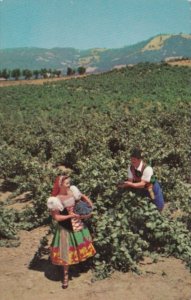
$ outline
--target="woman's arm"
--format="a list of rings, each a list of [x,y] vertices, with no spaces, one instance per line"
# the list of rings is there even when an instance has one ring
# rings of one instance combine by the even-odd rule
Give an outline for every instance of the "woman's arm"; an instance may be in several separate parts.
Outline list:
[[[80,218],[81,220],[90,218],[91,216],[92,218],[92,213],[85,215],[81,215]]]
[[[148,183],[146,181],[142,180],[139,182],[134,183],[131,181],[125,181],[121,187],[126,188],[130,187],[131,188],[144,188],[146,183]]]
[[[66,219],[74,218],[78,218],[81,217],[77,214],[73,213],[74,214],[65,215],[61,215],[59,211],[57,210],[53,210],[55,211],[51,211],[52,218],[58,222],[68,220]]]
[[[93,207],[93,203],[92,202],[86,195],[82,194],[81,199],[87,203],[88,205],[89,203],[89,206]]]
[[[93,204],[92,201],[85,195],[83,193],[81,199],[87,203],[91,208],[93,208]],[[80,219],[84,220],[82,219],[87,219],[91,217],[92,215],[92,213],[90,213],[86,215],[82,215],[81,214]]]

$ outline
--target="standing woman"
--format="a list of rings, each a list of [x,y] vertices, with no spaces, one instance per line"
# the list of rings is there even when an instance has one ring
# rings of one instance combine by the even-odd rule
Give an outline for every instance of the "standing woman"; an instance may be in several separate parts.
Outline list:
[[[56,208],[48,206],[51,210],[52,218],[58,222],[58,225],[50,248],[51,252],[51,260],[53,264],[63,266],[64,280],[63,278],[62,288],[67,288],[69,278],[68,274],[69,266],[84,261],[93,256],[96,252],[93,246],[91,237],[88,229],[85,225],[82,220],[90,216],[90,215],[82,217],[74,212],[74,207],[76,199],[76,192],[77,188],[75,187],[74,192],[70,184],[70,178],[67,176],[58,176],[55,181],[52,192],[52,196],[56,197],[60,203]],[[93,206],[91,200],[86,196],[80,193],[79,189],[77,197],[79,197],[91,207]]]

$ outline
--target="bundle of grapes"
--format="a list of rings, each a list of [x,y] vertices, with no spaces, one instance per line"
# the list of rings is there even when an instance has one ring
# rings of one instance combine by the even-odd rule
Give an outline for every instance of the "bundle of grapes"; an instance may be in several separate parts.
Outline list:
[[[77,201],[74,208],[74,212],[77,214],[82,215],[87,215],[91,213],[92,211],[92,207],[89,206],[88,203],[85,202],[81,200]]]
[[[87,202],[81,200],[81,197],[82,195],[78,188],[75,186],[71,186],[70,188],[72,191],[75,198],[76,203],[75,204],[74,211],[76,214],[83,215],[87,215],[91,213],[92,211],[92,207],[87,204],[89,203],[85,203]]]

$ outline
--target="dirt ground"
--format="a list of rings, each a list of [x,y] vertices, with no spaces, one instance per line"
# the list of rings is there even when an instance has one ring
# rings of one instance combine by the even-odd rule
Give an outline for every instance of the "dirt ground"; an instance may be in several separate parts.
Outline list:
[[[59,300],[63,299],[72,300],[78,299],[85,300],[118,300],[187,300],[191,300],[191,275],[189,271],[181,261],[174,258],[160,258],[157,263],[153,263],[147,258],[139,265],[142,271],[142,275],[137,275],[133,273],[122,273],[116,272],[109,278],[99,281],[92,282],[92,275],[91,270],[79,270],[77,266],[75,267],[76,271],[72,270],[68,289],[62,290],[61,283],[62,274],[60,268],[52,265],[48,259],[48,254],[44,254],[33,266],[29,268],[31,261],[33,261],[34,256],[38,249],[40,240],[48,231],[48,227],[42,227],[31,231],[20,231],[20,238],[21,243],[19,247],[13,248],[0,248],[0,289],[1,293],[0,299],[5,300],[50,300],[55,299]]]
[[[58,78],[53,78],[37,79],[23,80],[4,80],[0,81],[0,87],[12,86],[27,85],[43,85],[45,83],[51,83],[59,81],[67,80],[77,78],[81,78],[86,77],[89,75],[87,74],[85,75],[80,75],[70,76],[66,76]]]
[[[173,65],[180,66],[184,66],[191,67],[191,60],[187,59],[189,60],[172,61],[173,62],[169,61],[168,64]]]

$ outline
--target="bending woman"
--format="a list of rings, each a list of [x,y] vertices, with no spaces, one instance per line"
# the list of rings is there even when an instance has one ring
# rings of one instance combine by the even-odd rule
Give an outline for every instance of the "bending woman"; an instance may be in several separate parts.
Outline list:
[[[57,177],[52,190],[52,196],[56,197],[59,202],[59,206],[52,208],[51,211],[52,218],[58,222],[57,230],[56,231],[50,248],[51,252],[51,260],[53,264],[63,266],[64,277],[62,287],[67,289],[68,285],[68,274],[69,266],[84,261],[95,254],[96,252],[93,246],[91,237],[88,229],[85,225],[82,220],[90,216],[81,216],[74,213],[74,209],[75,203],[77,197],[86,202],[89,206],[93,207],[91,200],[86,196],[80,193],[75,186],[74,191],[70,185],[70,178],[67,176],[60,176]],[[76,194],[76,190],[78,191]]]
[[[164,207],[164,199],[162,190],[158,182],[154,176],[152,167],[145,164],[142,158],[141,152],[140,149],[136,148],[132,150],[131,157],[131,164],[128,169],[128,179],[122,183],[117,186],[120,188],[125,188],[142,189],[142,192],[143,196],[146,196],[150,198],[156,206],[159,211],[162,211]]]

